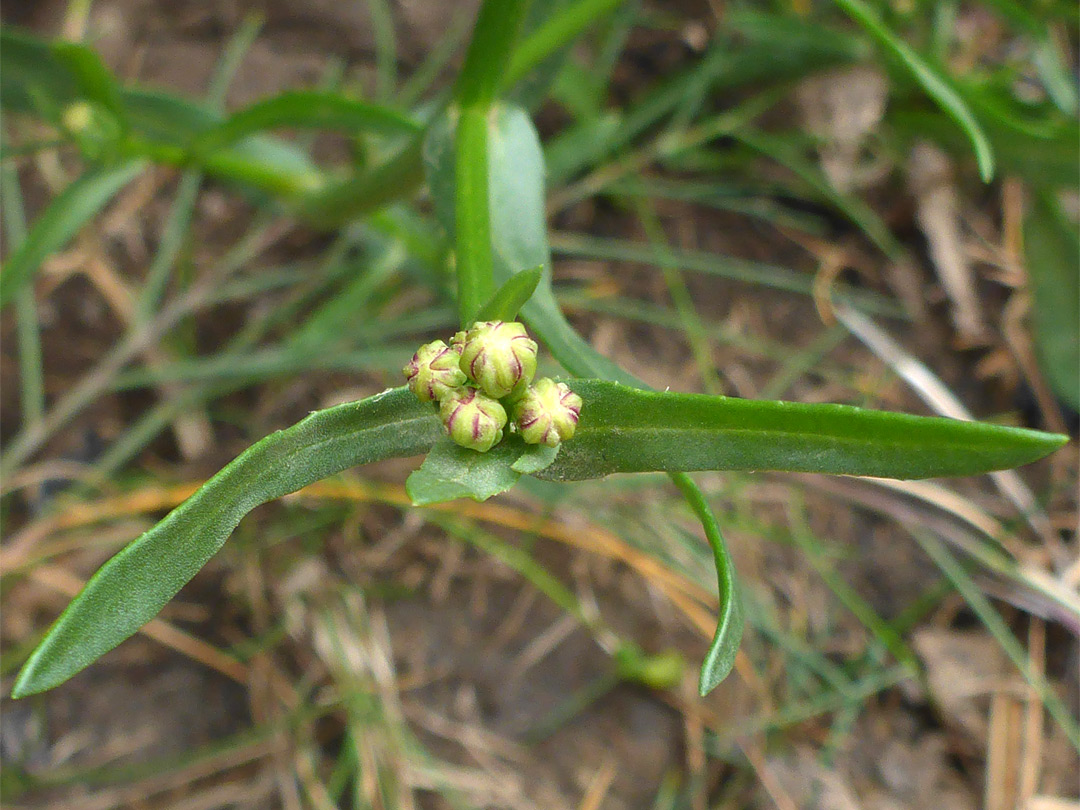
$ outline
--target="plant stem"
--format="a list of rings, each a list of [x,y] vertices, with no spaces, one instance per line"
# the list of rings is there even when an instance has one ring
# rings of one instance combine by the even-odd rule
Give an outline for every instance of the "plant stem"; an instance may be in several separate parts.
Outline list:
[[[474,321],[481,306],[490,298],[494,291],[492,248],[491,244],[487,154],[488,120],[487,109],[479,106],[470,106],[461,110],[455,144],[455,230],[457,290],[459,316],[462,328],[467,328]]]
[[[490,298],[494,291],[488,180],[488,125],[494,98],[504,76],[529,0],[485,0],[479,12],[464,66],[457,85],[455,95],[460,111],[455,142],[455,238],[458,309],[461,326],[466,329],[474,320],[481,306]]]
[[[464,108],[475,105],[490,107],[505,75],[520,28],[529,4],[529,0],[485,0],[478,14],[464,66],[456,87],[455,97],[460,107]]]

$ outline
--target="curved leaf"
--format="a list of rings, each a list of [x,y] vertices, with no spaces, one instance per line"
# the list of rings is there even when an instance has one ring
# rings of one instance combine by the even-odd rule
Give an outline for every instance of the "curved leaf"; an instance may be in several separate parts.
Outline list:
[[[979,123],[946,77],[940,74],[901,39],[888,29],[873,10],[861,0],[836,0],[837,4],[853,19],[858,23],[886,50],[894,55],[907,69],[923,89],[965,133],[971,141],[982,180],[989,183],[994,173],[994,159],[991,145]]]
[[[406,388],[397,388],[366,399],[317,412],[287,430],[276,432],[250,447],[153,528],[127,546],[101,568],[59,618],[23,668],[12,692],[16,698],[57,686],[132,635],[149,620],[204,566],[247,513],[261,504],[353,466],[393,457],[416,455],[429,449],[443,431],[429,406],[422,405]]]
[[[627,472],[721,470],[817,472],[907,479],[946,476],[966,476],[1019,466],[1036,460],[1063,446],[1068,437],[1020,428],[856,408],[851,406],[750,400],[716,396],[645,391],[604,381],[583,379],[568,382],[584,401],[576,435],[564,445],[557,460],[538,477],[569,481]]]
[[[688,476],[681,474],[672,477],[674,482],[701,522],[712,551],[718,579],[719,601],[719,612],[716,632],[700,668],[699,681],[699,695],[705,696],[723,681],[734,667],[744,628],[741,600],[737,590],[735,570],[715,516],[701,492]]]
[[[515,447],[493,493],[509,487],[519,473],[529,471],[543,478],[564,481],[628,472],[710,469],[769,469],[900,476],[963,475],[1027,463],[1063,445],[1065,437],[994,425],[871,411],[836,405],[809,405],[647,391],[600,380],[573,380],[572,387],[585,400],[576,436],[563,444],[551,467],[537,471],[547,457],[521,467],[522,453]],[[247,450],[153,528],[108,561],[58,619],[21,672],[12,695],[19,697],[42,691],[63,682],[137,631],[181,589],[221,546],[245,514],[257,506],[347,468],[386,458],[419,454],[431,448],[444,434],[436,416],[403,387],[367,399],[318,412],[291,428],[271,435]],[[710,689],[730,670],[741,629],[732,568],[711,511],[687,475],[672,475],[701,520],[716,557],[722,608],[717,635],[702,672],[701,688]],[[474,481],[461,479],[459,490],[423,494],[422,503],[478,493]]]
[[[417,135],[422,127],[407,116],[393,109],[345,97],[340,94],[326,91],[309,90],[287,92],[255,103],[232,114],[219,125],[200,136],[192,147],[194,151],[204,153],[232,144],[254,133],[278,127],[338,129],[353,134],[368,131],[390,134]]]

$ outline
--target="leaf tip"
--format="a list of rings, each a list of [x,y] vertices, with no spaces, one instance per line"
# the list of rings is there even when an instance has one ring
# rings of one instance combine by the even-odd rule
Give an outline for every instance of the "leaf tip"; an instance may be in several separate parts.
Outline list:
[[[705,698],[724,678],[716,679],[706,665],[703,664],[699,675],[698,692],[700,697]]]
[[[11,691],[11,698],[17,700],[44,691],[49,687],[35,683],[35,677],[33,661],[26,663],[21,670]]]

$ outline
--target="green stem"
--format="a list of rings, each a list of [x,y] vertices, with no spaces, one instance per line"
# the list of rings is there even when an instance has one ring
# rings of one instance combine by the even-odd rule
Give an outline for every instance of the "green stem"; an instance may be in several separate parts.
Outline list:
[[[423,168],[421,158],[421,137],[412,140],[393,157],[368,172],[331,183],[301,196],[298,205],[298,214],[315,225],[332,228],[396,200],[407,200],[423,181]]]
[[[480,308],[492,295],[494,291],[488,184],[488,158],[487,154],[488,122],[487,109],[478,105],[467,107],[461,110],[455,143],[455,239],[456,247],[459,315],[462,328],[466,328],[473,323]]]
[[[465,63],[457,84],[455,96],[461,108],[477,105],[487,108],[494,99],[507,69],[524,17],[529,5],[529,0],[484,0],[475,24]]]
[[[208,157],[201,165],[192,168],[190,152],[185,148],[164,143],[133,138],[129,138],[121,144],[120,151],[124,157],[147,158],[159,163],[183,169],[197,168],[214,177],[247,185],[274,195],[288,197],[298,196],[319,187],[324,180],[322,172],[299,172],[287,169],[282,169],[265,162],[251,160],[238,153],[224,150]]]
[[[494,293],[488,174],[488,123],[494,99],[505,71],[528,5],[528,0],[485,0],[479,12],[464,66],[455,93],[460,112],[455,141],[455,238],[458,309],[461,326],[466,328],[473,323],[480,308]]]

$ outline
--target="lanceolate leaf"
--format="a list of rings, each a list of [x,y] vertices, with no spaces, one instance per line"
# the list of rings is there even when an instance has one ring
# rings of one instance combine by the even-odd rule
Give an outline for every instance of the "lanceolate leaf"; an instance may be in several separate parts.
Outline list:
[[[492,321],[496,320],[509,321],[515,320],[519,312],[535,291],[543,275],[543,266],[539,266],[516,273],[509,278],[480,309],[477,320],[482,321]]]
[[[568,383],[585,400],[575,438],[565,443],[557,460],[538,476],[562,481],[594,478],[617,472],[718,470],[826,472],[837,474],[879,476],[903,479],[971,475],[1028,464],[1065,444],[1067,437],[1019,428],[862,409],[843,405],[788,403],[702,395],[645,391],[599,380],[575,380]]]
[[[129,637],[154,616],[214,555],[245,514],[259,505],[355,465],[427,451],[442,431],[429,406],[422,405],[408,390],[401,387],[367,399],[317,412],[289,429],[272,434],[247,450],[156,526],[123,549],[100,569],[57,621],[22,669],[12,694],[17,698],[59,685]]]

